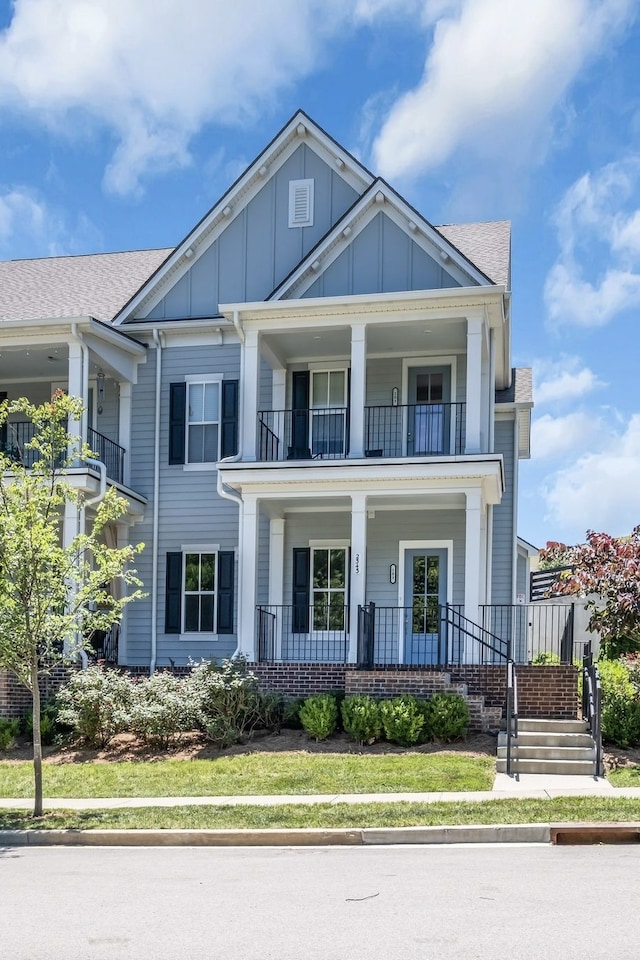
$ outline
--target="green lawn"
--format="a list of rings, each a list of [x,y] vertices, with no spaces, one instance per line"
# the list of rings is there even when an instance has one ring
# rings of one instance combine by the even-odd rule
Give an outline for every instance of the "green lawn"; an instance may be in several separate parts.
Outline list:
[[[607,775],[607,779],[611,782],[614,787],[640,787],[640,766],[630,766],[610,771]]]
[[[45,764],[43,768],[44,796],[54,798],[197,796],[419,792],[491,790],[495,761],[490,757],[474,757],[456,753],[439,752],[432,754],[335,754],[261,753],[226,756],[211,760],[172,760],[152,762],[130,762]],[[33,793],[33,775],[31,762],[0,763],[0,797],[30,798]]]
[[[623,798],[582,797],[545,800],[491,800],[479,802],[401,803],[347,804],[303,806],[299,805],[215,808],[205,806],[85,811],[54,811],[35,821],[27,811],[0,810],[0,829],[92,829],[179,828],[202,829],[238,828],[242,829],[319,827],[337,828],[520,823],[578,821],[623,821],[640,820],[640,800]]]

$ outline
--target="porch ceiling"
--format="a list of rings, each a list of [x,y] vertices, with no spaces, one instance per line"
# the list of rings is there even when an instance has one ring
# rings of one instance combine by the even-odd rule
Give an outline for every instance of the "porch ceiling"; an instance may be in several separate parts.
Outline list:
[[[438,494],[426,492],[409,497],[367,495],[367,509],[371,512],[397,512],[410,513],[427,510],[465,510],[465,498],[463,493]],[[299,514],[328,513],[351,513],[351,498],[342,496],[332,497],[318,496],[295,501],[288,497],[261,500],[261,510],[268,516],[273,518]]]

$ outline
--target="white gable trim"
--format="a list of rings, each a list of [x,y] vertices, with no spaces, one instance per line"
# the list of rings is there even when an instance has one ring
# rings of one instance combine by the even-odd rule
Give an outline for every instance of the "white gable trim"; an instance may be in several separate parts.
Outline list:
[[[142,313],[151,311],[166,294],[167,290],[182,278],[198,258],[202,255],[299,147],[303,142],[311,149],[352,188],[360,194],[373,183],[373,177],[368,171],[337,144],[302,112],[298,112],[259,157],[251,164],[240,178],[176,248],[159,269],[114,319],[114,325],[140,319]]]
[[[383,181],[379,180],[374,182],[355,205],[344,216],[327,236],[309,254],[272,294],[270,300],[277,300],[303,296],[323,272],[335,261],[354,239],[365,229],[378,213],[382,211],[420,247],[430,256],[442,265],[451,276],[463,286],[474,284],[485,286],[492,283],[485,275],[417,213]]]

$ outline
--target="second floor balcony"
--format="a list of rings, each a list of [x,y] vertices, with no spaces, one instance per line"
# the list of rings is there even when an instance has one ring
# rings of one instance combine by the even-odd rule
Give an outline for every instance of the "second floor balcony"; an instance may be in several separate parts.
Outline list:
[[[27,467],[32,467],[39,453],[28,445],[35,435],[35,425],[29,421],[12,421],[7,423],[0,433],[0,449],[13,461]],[[108,479],[121,485],[124,483],[125,451],[119,444],[90,427],[87,430],[87,442],[96,458],[105,464]]]
[[[363,454],[365,458],[438,457],[462,455],[465,449],[465,422],[466,406],[465,402],[445,403],[437,402],[364,407],[362,420],[363,436]],[[256,460],[263,462],[302,460],[340,460],[349,457],[351,449],[357,449],[361,444],[352,442],[352,425],[349,407],[336,406],[307,409],[264,410],[258,411]]]

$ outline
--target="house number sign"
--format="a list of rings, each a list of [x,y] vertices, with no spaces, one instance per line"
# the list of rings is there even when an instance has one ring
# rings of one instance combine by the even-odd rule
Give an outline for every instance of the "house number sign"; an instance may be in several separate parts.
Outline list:
[[[361,554],[357,553],[354,556],[354,571],[356,575],[360,575],[360,555]]]

